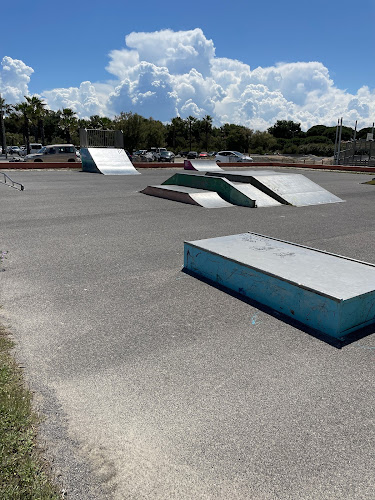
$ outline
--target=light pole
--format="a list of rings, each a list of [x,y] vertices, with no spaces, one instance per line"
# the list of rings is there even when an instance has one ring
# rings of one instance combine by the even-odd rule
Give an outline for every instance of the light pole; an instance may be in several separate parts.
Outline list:
[[[0,93],[0,115],[1,131],[1,135],[2,139],[1,143],[2,151],[3,155],[5,153],[7,159],[6,137],[5,134],[4,114],[3,111],[3,101]]]

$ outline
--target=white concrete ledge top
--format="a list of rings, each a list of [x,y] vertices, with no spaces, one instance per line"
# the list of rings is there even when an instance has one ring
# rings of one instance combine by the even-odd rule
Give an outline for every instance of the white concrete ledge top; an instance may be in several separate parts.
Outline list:
[[[237,262],[241,264],[261,271],[315,292],[332,298],[337,301],[345,300],[375,291],[375,265],[295,244],[253,233],[244,233],[235,235],[214,238],[187,242],[186,243]]]

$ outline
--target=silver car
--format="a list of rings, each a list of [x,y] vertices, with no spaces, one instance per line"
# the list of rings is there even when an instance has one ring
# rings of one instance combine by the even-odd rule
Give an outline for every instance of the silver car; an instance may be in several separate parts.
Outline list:
[[[27,155],[25,158],[26,163],[27,162],[80,162],[80,156],[73,144],[55,144],[42,147],[37,153]]]
[[[8,154],[15,155],[24,156],[26,153],[26,151],[22,150],[23,149],[17,146],[9,146],[7,149]]]
[[[215,157],[216,162],[234,163],[239,162],[252,162],[253,160],[250,156],[242,154],[242,153],[235,151],[221,151],[216,154]]]

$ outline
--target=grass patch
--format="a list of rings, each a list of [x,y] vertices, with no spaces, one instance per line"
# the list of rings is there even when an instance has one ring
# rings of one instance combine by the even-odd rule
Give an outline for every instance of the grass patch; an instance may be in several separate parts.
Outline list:
[[[61,498],[57,488],[53,484],[44,469],[43,461],[36,445],[36,427],[38,423],[38,419],[31,407],[31,393],[25,388],[21,371],[15,362],[11,353],[14,344],[8,337],[4,328],[0,326],[0,496],[1,500],[48,500],[57,500]]]
[[[375,179],[373,179],[373,180],[362,183],[365,184],[375,185]]]

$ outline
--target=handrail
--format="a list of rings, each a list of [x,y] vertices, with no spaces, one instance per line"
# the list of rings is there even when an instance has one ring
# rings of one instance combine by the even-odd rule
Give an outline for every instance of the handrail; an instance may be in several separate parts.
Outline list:
[[[5,184],[9,187],[11,187],[19,190],[22,191],[24,190],[24,186],[20,183],[13,181],[8,175],[3,172],[0,172],[0,176],[1,174],[3,177],[3,179],[0,178],[0,182]]]

